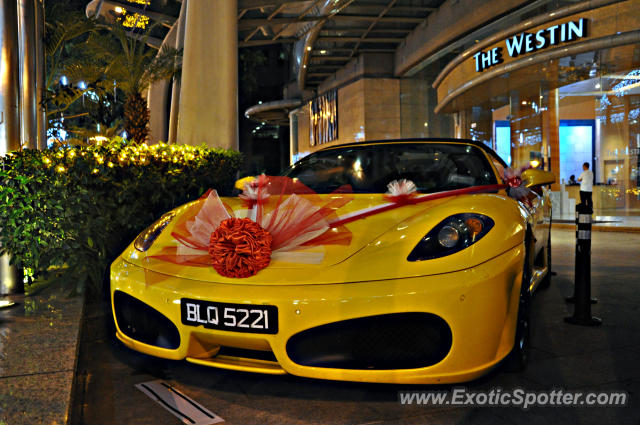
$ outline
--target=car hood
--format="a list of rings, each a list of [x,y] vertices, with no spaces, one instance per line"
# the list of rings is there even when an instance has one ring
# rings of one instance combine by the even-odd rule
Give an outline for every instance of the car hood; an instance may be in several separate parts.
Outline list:
[[[184,213],[195,204],[187,204],[175,210],[177,216],[164,230],[147,252],[141,253],[131,246],[122,255],[124,260],[161,275],[172,276],[201,281],[240,284],[290,284],[313,283],[319,284],[375,280],[434,274],[464,269],[492,258],[517,244],[524,217],[516,202],[504,196],[495,194],[465,195],[444,198],[413,205],[407,205],[348,223],[345,227],[353,234],[349,245],[325,245],[309,248],[310,252],[322,252],[322,261],[316,264],[273,259],[267,268],[248,278],[230,278],[219,275],[212,267],[198,267],[178,264],[155,257],[166,247],[178,245],[171,233],[179,215]],[[494,240],[492,245],[479,243],[447,258],[443,262],[438,259],[411,263],[406,260],[409,253],[426,233],[445,218],[456,213],[483,211],[488,215],[509,215],[497,227],[508,227],[507,238],[497,236],[499,231],[492,230],[484,239]],[[352,201],[335,211],[339,217],[387,203],[382,194],[355,194]],[[238,217],[244,217],[242,201],[237,198],[220,198],[228,207],[238,212]],[[328,200],[332,195],[320,195]],[[493,204],[504,204],[502,208]]]

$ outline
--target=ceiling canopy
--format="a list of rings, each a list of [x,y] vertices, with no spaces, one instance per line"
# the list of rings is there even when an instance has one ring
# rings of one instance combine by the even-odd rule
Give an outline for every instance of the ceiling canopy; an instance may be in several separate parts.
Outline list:
[[[238,0],[238,44],[240,48],[261,46],[279,43],[293,43],[294,65],[300,89],[313,89],[360,53],[393,53],[411,32],[442,4],[445,0]],[[115,19],[124,15],[131,16],[130,20],[139,26],[143,15],[145,22],[162,24],[155,27],[148,43],[157,48],[161,45],[163,36],[176,22],[180,9],[180,2],[176,0],[92,0],[86,8],[87,16],[95,16],[98,6],[102,16]]]

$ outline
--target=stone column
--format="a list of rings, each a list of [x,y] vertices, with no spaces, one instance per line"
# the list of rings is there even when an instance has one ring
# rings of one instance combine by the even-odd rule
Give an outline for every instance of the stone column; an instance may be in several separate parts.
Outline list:
[[[238,129],[237,34],[237,0],[189,0],[187,6],[184,51],[177,135],[177,142],[195,145],[204,143],[209,146],[231,149],[238,149]]]
[[[148,89],[147,96],[147,105],[150,111],[149,128],[149,134],[148,143],[166,142],[168,139],[168,119],[167,108],[171,86],[169,81],[165,80],[160,80],[151,84]]]
[[[179,113],[181,78],[174,78],[171,88],[169,120],[168,127],[168,143],[177,143],[177,134]],[[184,47],[186,16],[186,11],[189,0],[183,0],[180,11],[178,21],[173,25],[176,29],[174,45],[176,49],[183,49]]]
[[[17,4],[16,0],[0,0],[0,156],[4,156],[8,152],[20,149],[19,85],[18,46],[18,33]],[[14,266],[9,265],[10,258],[8,254],[0,256],[0,294],[21,292],[21,285],[20,275]]]
[[[22,270],[17,268],[13,265],[10,264],[10,255],[5,254],[0,257],[0,296],[10,294],[15,294],[24,293],[24,286]]]
[[[4,156],[8,152],[20,149],[20,126],[19,103],[19,83],[18,48],[17,5],[16,0],[0,0],[0,127],[0,155]]]
[[[149,126],[150,130],[149,135],[149,143],[154,143],[162,141],[168,141],[169,127],[169,118],[168,109],[170,100],[171,84],[169,80],[163,79],[150,84],[147,95],[147,105],[150,111],[150,115]],[[162,46],[176,46],[176,36],[179,24],[177,22],[170,30],[165,37]]]
[[[34,0],[17,0],[18,6],[17,10],[18,20],[19,63],[20,71],[20,104],[21,126],[20,142],[22,147],[34,149],[37,148],[37,132],[38,128],[37,121],[36,76],[36,9]]]
[[[548,160],[550,164],[550,169],[548,163],[546,169],[555,174],[556,178],[556,182],[550,187],[555,191],[560,190],[560,155],[559,146],[560,142],[559,137],[559,93],[558,89],[553,89],[549,91],[547,109],[543,114],[543,130],[546,135],[547,147],[547,153],[550,152]]]
[[[44,42],[45,16],[44,18],[44,5],[43,0],[34,0],[35,4],[35,21],[36,65],[36,108],[37,114],[36,118],[37,124],[37,149],[47,149],[47,130],[48,122],[46,116],[46,111],[43,102],[46,89],[45,84],[45,65]]]

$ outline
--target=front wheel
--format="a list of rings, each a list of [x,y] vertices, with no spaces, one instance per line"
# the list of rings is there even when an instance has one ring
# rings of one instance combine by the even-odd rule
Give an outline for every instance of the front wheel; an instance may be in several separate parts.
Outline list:
[[[544,250],[545,259],[547,271],[546,275],[540,283],[539,286],[541,289],[545,289],[549,287],[551,283],[551,279],[552,273],[551,269],[552,261],[551,255],[552,251],[551,244],[551,222],[549,225],[548,241],[546,246]]]
[[[546,258],[546,264],[547,272],[545,276],[538,286],[542,289],[545,289],[549,287],[551,283],[551,274],[552,276],[551,267],[551,236],[549,233],[548,243],[544,250],[544,254]]]
[[[531,295],[529,290],[531,275],[531,266],[527,260],[528,256],[526,255],[519,301],[514,346],[505,361],[505,367],[507,371],[514,372],[519,372],[524,370],[528,364],[530,345],[530,311]]]

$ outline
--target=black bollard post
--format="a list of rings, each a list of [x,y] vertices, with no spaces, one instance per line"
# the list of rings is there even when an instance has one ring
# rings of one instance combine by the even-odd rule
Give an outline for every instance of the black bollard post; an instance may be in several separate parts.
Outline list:
[[[575,305],[573,316],[567,317],[563,320],[568,323],[585,326],[594,326],[602,324],[601,318],[593,317],[591,313],[591,283],[590,279],[591,265],[591,219],[592,209],[581,203],[576,206],[576,221],[577,227],[576,236],[575,281],[574,299]]]

